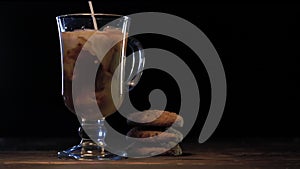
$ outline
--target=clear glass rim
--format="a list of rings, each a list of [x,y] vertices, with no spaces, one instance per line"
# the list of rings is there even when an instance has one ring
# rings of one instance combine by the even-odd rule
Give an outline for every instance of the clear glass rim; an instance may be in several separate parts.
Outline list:
[[[94,16],[98,16],[111,17],[117,17],[127,19],[129,19],[129,17],[127,16],[116,14],[111,14],[99,13],[95,13]],[[73,13],[75,14],[70,14],[60,15],[55,18],[60,18],[75,16],[92,16],[92,14],[90,13]]]

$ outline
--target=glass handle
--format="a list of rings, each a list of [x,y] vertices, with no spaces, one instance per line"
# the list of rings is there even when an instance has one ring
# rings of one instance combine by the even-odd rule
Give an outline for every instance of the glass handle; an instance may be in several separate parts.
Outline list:
[[[143,69],[144,69],[145,60],[143,48],[141,44],[137,39],[130,37],[128,39],[128,46],[132,53],[128,56],[132,57],[132,62],[129,75],[126,81],[125,81],[127,85],[126,87],[128,90],[129,91],[133,89],[137,84],[141,77]]]

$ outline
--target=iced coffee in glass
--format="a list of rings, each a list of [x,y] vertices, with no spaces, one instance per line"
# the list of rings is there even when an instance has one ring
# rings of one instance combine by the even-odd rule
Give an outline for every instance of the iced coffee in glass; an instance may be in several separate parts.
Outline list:
[[[105,142],[106,129],[103,127],[105,118],[106,117],[116,112],[123,100],[126,86],[129,81],[125,80],[125,71],[126,51],[128,43],[128,31],[130,22],[130,18],[124,16],[108,14],[70,14],[56,17],[59,30],[61,55],[62,75],[62,93],[65,104],[71,112],[77,116],[81,124],[80,133],[82,139],[81,143],[67,150],[59,152],[58,155],[61,158],[72,158],[81,160],[86,159],[97,159],[101,160],[106,159],[118,158],[117,156],[106,151],[105,150],[106,143]],[[144,56],[137,57],[140,69],[142,69],[144,64]],[[138,50],[142,50],[141,46],[135,44],[134,48]],[[95,29],[95,23],[93,23],[93,16],[97,24],[98,29]],[[135,78],[140,77],[137,73]]]

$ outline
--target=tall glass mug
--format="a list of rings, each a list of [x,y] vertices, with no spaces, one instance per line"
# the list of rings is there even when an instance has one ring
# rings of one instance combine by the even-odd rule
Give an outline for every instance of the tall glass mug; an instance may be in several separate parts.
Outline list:
[[[105,140],[106,130],[104,125],[104,121],[106,117],[116,112],[122,103],[124,96],[128,90],[129,85],[134,86],[140,77],[144,64],[144,58],[141,45],[135,40],[128,38],[128,32],[130,21],[130,17],[112,14],[71,14],[56,17],[59,33],[61,54],[62,76],[62,93],[65,104],[72,113],[76,114],[81,124],[79,132],[82,139],[79,145],[74,146],[67,150],[62,151],[57,153],[59,158],[71,158],[81,160],[93,160],[120,159],[121,157],[108,152],[105,149],[106,145]],[[138,51],[132,53],[133,59],[130,75],[125,75],[125,71],[126,51],[128,45],[132,51]],[[132,71],[137,69],[137,73]],[[126,151],[123,155],[126,156]],[[126,81],[125,76],[128,77]]]

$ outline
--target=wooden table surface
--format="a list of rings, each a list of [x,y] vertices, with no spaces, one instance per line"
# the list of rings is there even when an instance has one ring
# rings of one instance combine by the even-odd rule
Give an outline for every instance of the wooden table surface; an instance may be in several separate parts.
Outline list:
[[[103,168],[108,169],[112,168],[133,169],[143,168],[156,169],[170,168],[171,169],[181,168],[188,169],[198,168],[207,169],[300,169],[300,143],[299,139],[272,139],[242,140],[230,139],[228,140],[217,140],[213,142],[209,141],[203,144],[199,144],[194,142],[184,142],[181,144],[184,152],[184,156],[173,157],[165,156],[161,156],[146,158],[132,158],[116,161],[87,161],[63,160],[56,158],[57,150],[49,150],[41,149],[41,143],[39,150],[22,149],[16,150],[9,150],[8,148],[4,148],[4,142],[0,140],[0,169],[97,169]],[[5,141],[12,144],[13,141]]]

